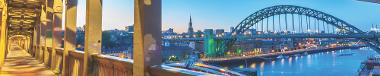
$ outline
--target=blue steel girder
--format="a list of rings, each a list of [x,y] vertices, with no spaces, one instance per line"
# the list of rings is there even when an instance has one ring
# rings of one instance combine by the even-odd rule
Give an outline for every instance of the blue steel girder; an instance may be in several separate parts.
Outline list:
[[[231,31],[237,35],[243,33],[255,24],[262,20],[272,16],[284,14],[294,14],[303,15],[307,16],[312,17],[321,21],[323,21],[327,23],[328,24],[332,25],[337,28],[347,31],[347,32],[344,33],[364,33],[364,32],[350,24],[344,21],[329,14],[323,12],[308,8],[304,7],[297,6],[291,5],[276,5],[278,6],[274,6],[262,9],[250,15],[237,25],[237,26]]]
[[[346,31],[347,32],[341,32],[339,33],[352,34],[364,34],[365,32],[342,20],[329,14],[316,10],[309,8],[299,6],[291,5],[278,5],[276,6],[268,7],[260,10],[250,15],[240,22],[232,31],[233,37],[229,40],[226,41],[228,42],[224,44],[229,48],[226,49],[231,49],[233,45],[237,39],[237,36],[244,33],[247,30],[255,24],[264,19],[272,16],[284,14],[295,14],[309,16],[307,17],[312,17],[321,21],[323,21],[339,29]],[[380,47],[378,46],[380,43],[377,39],[378,38],[357,38],[364,41],[372,48],[377,52],[380,53]]]

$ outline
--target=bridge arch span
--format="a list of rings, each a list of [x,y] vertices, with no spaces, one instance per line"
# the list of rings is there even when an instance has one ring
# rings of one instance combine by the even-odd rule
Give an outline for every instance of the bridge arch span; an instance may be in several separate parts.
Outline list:
[[[325,22],[339,29],[346,31],[345,33],[363,33],[363,31],[344,21],[338,18],[326,13],[316,10],[309,8],[299,6],[291,5],[278,5],[276,6],[268,7],[260,10],[252,14],[247,17],[236,26],[232,31],[235,35],[241,34],[243,33],[255,24],[263,20],[272,16],[284,14],[295,14],[308,16]]]
[[[232,31],[232,38],[221,45],[218,45],[217,48],[225,48],[225,51],[232,50],[235,43],[238,39],[238,35],[240,35],[252,27],[257,23],[263,20],[272,16],[284,14],[294,14],[303,15],[317,19],[331,25],[332,26],[341,30],[346,31],[341,33],[350,35],[353,34],[364,34],[365,32],[346,22],[338,18],[326,13],[316,10],[309,8],[299,6],[291,5],[278,5],[276,6],[268,7],[260,10],[252,14],[247,17],[236,26]],[[380,53],[380,49],[379,44],[380,46],[380,41],[376,38],[358,38],[358,39],[362,40],[368,44],[368,46],[369,46],[377,52]]]

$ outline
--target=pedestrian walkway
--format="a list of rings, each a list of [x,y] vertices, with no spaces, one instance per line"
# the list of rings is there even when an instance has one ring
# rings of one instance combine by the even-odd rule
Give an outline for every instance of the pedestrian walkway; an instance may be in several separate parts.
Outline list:
[[[37,60],[20,47],[16,45],[12,45],[8,55],[7,56],[5,60],[5,65],[2,67],[0,67],[0,76],[56,76],[52,71],[45,67],[45,65]]]

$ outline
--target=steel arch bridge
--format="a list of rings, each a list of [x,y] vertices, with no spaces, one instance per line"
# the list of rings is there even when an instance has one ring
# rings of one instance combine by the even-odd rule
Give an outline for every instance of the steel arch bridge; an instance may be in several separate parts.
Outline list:
[[[226,41],[225,45],[217,45],[218,48],[226,48],[223,46],[227,46],[227,49],[231,49],[235,43],[238,39],[238,36],[242,34],[246,31],[248,30],[256,24],[263,20],[272,16],[286,14],[290,14],[294,15],[294,14],[298,15],[302,15],[314,18],[320,21],[322,21],[336,28],[341,30],[342,31],[338,33],[341,34],[348,34],[346,35],[355,34],[364,34],[365,32],[346,22],[338,18],[326,13],[316,10],[309,8],[299,6],[289,5],[278,5],[276,6],[268,7],[260,10],[252,14],[247,17],[236,26],[232,31],[232,37],[231,39]],[[370,38],[366,37],[368,38],[356,38],[365,41],[370,47],[374,49],[379,53],[380,53],[380,48],[378,47],[379,43],[378,38]],[[293,30],[294,28],[294,23],[293,25]],[[269,24],[268,26],[267,24],[267,30],[268,28]]]
[[[364,33],[364,32],[350,24],[344,21],[329,14],[316,10],[309,8],[291,5],[276,5],[278,6],[274,6],[262,9],[250,15],[237,25],[232,32],[237,34],[241,34],[245,31],[251,27],[255,24],[264,19],[272,16],[284,14],[293,14],[304,15],[318,19],[332,25],[337,28],[342,29],[348,32],[344,32],[346,33]]]

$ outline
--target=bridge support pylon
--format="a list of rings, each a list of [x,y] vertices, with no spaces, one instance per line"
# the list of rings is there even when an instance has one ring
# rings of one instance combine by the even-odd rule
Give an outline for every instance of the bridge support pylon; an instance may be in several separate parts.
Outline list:
[[[8,47],[7,45],[7,41],[8,37],[6,36],[8,36],[7,31],[7,25],[8,27],[7,22],[7,8],[6,6],[2,6],[1,12],[1,16],[2,14],[0,21],[1,19],[1,27],[0,31],[1,29],[0,33],[1,31],[0,36],[0,67],[4,65],[4,61],[6,56],[6,52]]]
[[[98,68],[94,62],[93,64],[94,59],[92,59],[91,55],[101,54],[102,32],[102,0],[86,0],[86,17],[85,34],[84,51],[85,51],[84,56],[84,61],[83,76],[97,76],[98,72]]]
[[[65,25],[64,42],[64,50],[62,58],[63,56],[62,72],[62,76],[70,76],[70,73],[69,66],[73,64],[69,64],[69,51],[74,51],[76,47],[76,26],[77,4],[78,0],[66,0],[66,4],[65,21]]]
[[[135,0],[134,3],[134,26],[133,51],[133,57],[134,61],[133,66],[133,76],[150,76],[149,71],[149,67],[153,66],[154,65],[161,65],[162,61],[161,50],[162,37],[161,34],[161,23],[162,25],[161,18],[162,20],[161,12],[162,14],[161,7],[161,0]]]

